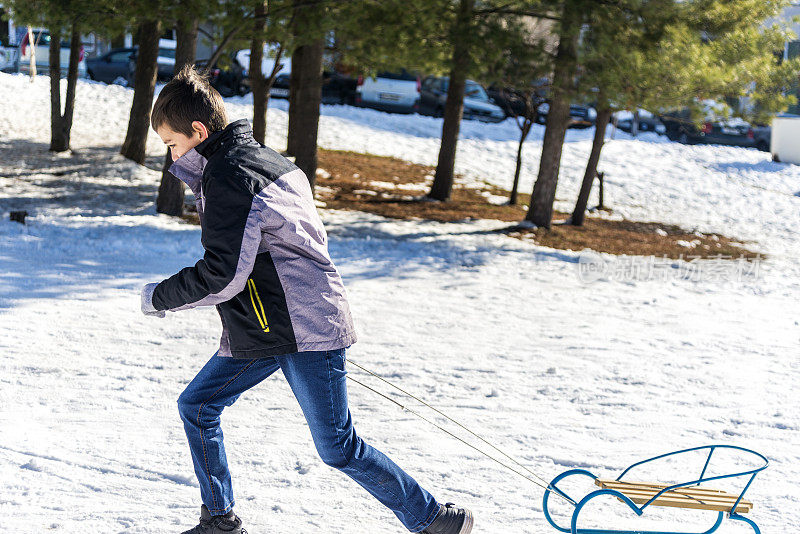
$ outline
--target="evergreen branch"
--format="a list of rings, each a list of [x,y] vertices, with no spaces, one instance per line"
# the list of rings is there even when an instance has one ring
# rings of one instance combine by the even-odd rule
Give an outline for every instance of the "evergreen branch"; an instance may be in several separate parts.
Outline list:
[[[479,16],[491,14],[512,15],[559,21],[562,19],[560,17],[549,13],[545,13],[520,9],[512,9],[505,7],[500,7],[496,8],[474,10],[474,15]]]

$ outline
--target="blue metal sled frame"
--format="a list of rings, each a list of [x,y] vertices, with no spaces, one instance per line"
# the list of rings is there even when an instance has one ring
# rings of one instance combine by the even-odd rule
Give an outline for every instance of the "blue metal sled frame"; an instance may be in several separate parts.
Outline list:
[[[566,477],[574,475],[586,476],[594,480],[599,478],[585,469],[573,469],[563,472],[552,480],[543,496],[543,508],[546,519],[554,528],[564,533],[579,534],[694,534],[682,532],[599,529],[578,529],[578,519],[581,511],[588,502],[603,495],[611,495],[623,501],[637,516],[641,516],[649,505],[664,493],[677,488],[696,486],[709,481],[749,476],[749,480],[728,512],[718,512],[715,523],[707,530],[696,534],[711,534],[719,528],[726,513],[730,519],[744,522],[750,525],[756,534],[760,534],[760,529],[754,521],[739,514],[734,511],[757,474],[768,466],[767,458],[752,450],[730,445],[706,445],[667,453],[635,463],[626,468],[615,480],[620,481],[629,471],[638,466],[667,457],[700,450],[708,450],[708,456],[698,479],[666,487],[641,506],[637,506],[630,498],[618,491],[610,489],[602,489],[591,492],[579,500],[574,500],[556,485]],[[711,477],[704,477],[715,449],[733,449],[752,454],[763,461],[763,465],[752,470]],[[551,491],[568,499],[575,507],[569,528],[558,525],[551,516],[548,506]]]

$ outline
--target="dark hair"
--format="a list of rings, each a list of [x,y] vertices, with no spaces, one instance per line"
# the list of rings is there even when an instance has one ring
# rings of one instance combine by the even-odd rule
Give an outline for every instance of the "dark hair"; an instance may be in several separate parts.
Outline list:
[[[192,122],[197,121],[202,122],[210,133],[224,129],[228,121],[223,101],[219,93],[213,88],[205,77],[195,70],[194,65],[187,65],[178,72],[162,89],[154,105],[151,115],[151,124],[154,130],[165,124],[174,131],[190,137],[193,133]]]

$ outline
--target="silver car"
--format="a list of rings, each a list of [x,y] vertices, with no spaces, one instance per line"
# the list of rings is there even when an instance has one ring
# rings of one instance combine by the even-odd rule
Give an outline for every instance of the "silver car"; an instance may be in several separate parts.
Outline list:
[[[419,76],[403,70],[399,72],[381,72],[374,78],[360,76],[356,88],[355,105],[365,107],[369,107],[385,111],[401,113],[414,113],[415,105],[419,98],[420,84]]]

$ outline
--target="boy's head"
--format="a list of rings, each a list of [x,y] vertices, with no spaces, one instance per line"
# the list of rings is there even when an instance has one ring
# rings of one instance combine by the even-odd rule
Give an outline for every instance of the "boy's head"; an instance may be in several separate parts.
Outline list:
[[[151,126],[170,149],[173,161],[177,159],[206,139],[210,133],[224,129],[228,122],[224,104],[220,95],[194,67],[190,65],[185,67],[168,83],[162,89],[154,105],[151,116]]]

